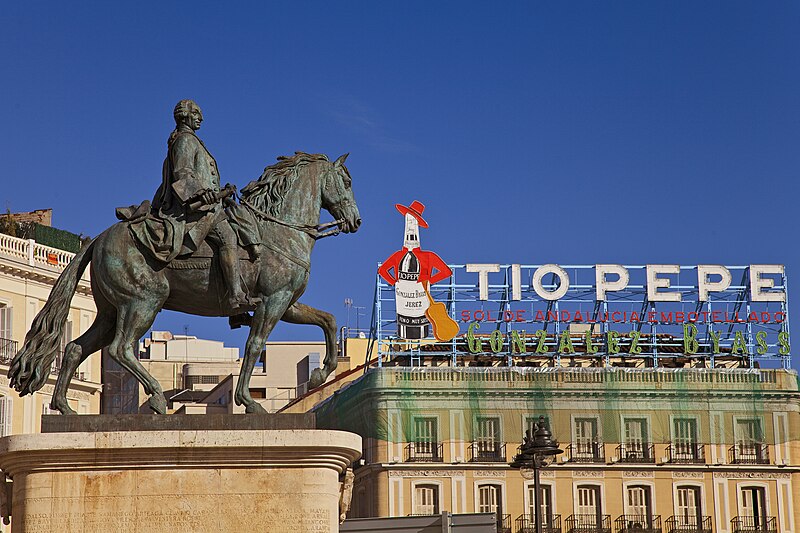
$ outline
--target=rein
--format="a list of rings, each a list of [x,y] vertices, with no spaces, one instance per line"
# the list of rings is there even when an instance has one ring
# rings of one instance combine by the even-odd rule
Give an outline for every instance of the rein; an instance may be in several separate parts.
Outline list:
[[[337,236],[341,231],[338,227],[338,224],[344,222],[344,218],[318,225],[298,224],[294,224],[280,220],[258,209],[243,198],[239,197],[240,203],[245,206],[262,219],[275,223],[288,228],[303,232],[307,234],[316,240],[331,236]],[[337,226],[335,229],[325,232],[322,231],[333,226]]]

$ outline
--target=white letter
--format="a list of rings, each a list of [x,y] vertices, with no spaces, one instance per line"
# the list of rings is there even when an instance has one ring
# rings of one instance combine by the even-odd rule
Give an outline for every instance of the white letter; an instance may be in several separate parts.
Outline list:
[[[681,294],[678,292],[659,292],[658,288],[670,288],[670,282],[668,279],[658,278],[658,274],[680,274],[680,265],[668,265],[656,264],[656,265],[646,265],[647,289],[647,294],[649,302],[681,302]]]
[[[499,264],[466,264],[466,272],[479,272],[479,300],[488,300],[488,273],[491,272],[495,273],[499,271]]]
[[[512,300],[518,301],[521,300],[521,271],[520,264],[512,264]]]
[[[542,298],[546,300],[557,300],[563,297],[566,293],[569,287],[569,277],[566,271],[557,265],[553,264],[548,264],[540,267],[533,273],[532,286],[535,292]],[[559,287],[552,291],[546,291],[542,285],[542,279],[547,273],[555,274],[559,279]]]
[[[762,274],[777,274],[782,276],[784,273],[784,265],[750,265],[750,274],[751,300],[755,302],[785,302],[785,288],[783,292],[768,292],[761,289],[774,289],[774,279],[770,278],[762,278]]]
[[[722,265],[698,265],[698,279],[699,301],[708,301],[709,297],[708,293],[711,291],[720,292],[725,290],[730,286],[732,279],[730,271]],[[720,281],[712,282],[708,279],[709,275],[721,275]]]
[[[629,282],[629,272],[622,265],[608,264],[596,264],[596,299],[599,301],[604,301],[606,297],[606,291],[619,291],[625,289]],[[616,274],[619,278],[615,281],[608,281],[605,274]]]

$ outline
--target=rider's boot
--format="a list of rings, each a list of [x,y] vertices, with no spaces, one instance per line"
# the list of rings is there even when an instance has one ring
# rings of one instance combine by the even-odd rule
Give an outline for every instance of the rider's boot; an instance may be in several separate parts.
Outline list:
[[[238,251],[235,246],[224,246],[219,249],[219,254],[221,269],[228,291],[228,303],[232,308],[245,307],[251,307],[257,303],[255,299],[250,298],[243,289],[239,264]]]

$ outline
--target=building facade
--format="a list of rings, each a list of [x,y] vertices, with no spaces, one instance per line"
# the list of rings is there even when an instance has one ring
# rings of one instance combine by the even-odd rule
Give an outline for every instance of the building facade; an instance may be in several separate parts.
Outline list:
[[[793,533],[800,516],[800,410],[797,375],[793,370],[678,368],[632,368],[418,367],[399,366],[374,368],[315,407],[319,426],[354,431],[364,436],[364,455],[357,469],[351,517],[400,516],[424,514],[495,512],[501,533],[533,533],[534,483],[509,466],[524,434],[540,416],[545,416],[564,453],[542,472],[542,514],[546,533],[779,533]]]

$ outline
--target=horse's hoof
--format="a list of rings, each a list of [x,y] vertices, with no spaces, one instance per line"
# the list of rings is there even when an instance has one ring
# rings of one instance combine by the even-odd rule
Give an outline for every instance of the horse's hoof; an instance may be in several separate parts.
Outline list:
[[[323,374],[322,369],[317,368],[312,371],[311,376],[309,380],[309,389],[315,388],[321,385],[325,382],[326,378]]]
[[[58,401],[57,403],[55,399],[51,402],[50,407],[51,409],[59,411],[63,415],[77,415],[77,412],[70,407],[67,402]]]
[[[151,410],[158,414],[166,414],[167,408],[167,403],[165,398],[163,394],[154,394],[148,399],[148,403]]]
[[[246,414],[266,414],[269,412],[261,406],[258,402],[254,401],[248,405],[245,410]]]

